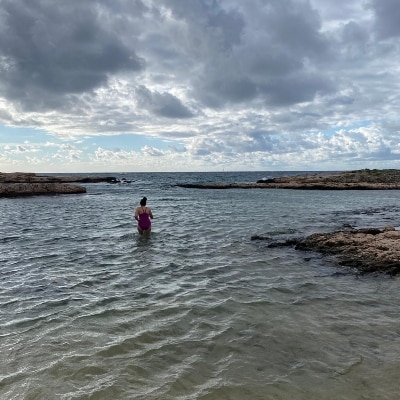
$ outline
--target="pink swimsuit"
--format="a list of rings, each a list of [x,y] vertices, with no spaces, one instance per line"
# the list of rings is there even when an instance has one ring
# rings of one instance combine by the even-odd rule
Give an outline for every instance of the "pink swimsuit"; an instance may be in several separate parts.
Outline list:
[[[151,226],[151,221],[149,215],[146,211],[146,207],[145,206],[143,211],[143,206],[142,209],[143,213],[139,214],[139,219],[138,223],[139,227],[143,230],[146,230],[150,228]]]

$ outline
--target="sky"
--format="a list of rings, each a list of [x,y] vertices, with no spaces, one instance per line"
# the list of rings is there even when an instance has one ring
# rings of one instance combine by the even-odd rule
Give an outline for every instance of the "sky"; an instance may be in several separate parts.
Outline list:
[[[371,168],[400,168],[400,7],[397,0],[69,0],[0,0],[0,172],[127,172],[190,171],[314,171]]]

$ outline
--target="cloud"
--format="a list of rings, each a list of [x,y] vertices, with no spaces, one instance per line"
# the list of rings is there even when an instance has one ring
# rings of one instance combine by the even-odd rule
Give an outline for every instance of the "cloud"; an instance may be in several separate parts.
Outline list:
[[[321,23],[317,12],[310,7],[308,3],[295,1],[271,2],[255,1],[252,7],[245,7],[238,2],[237,6],[240,10],[240,30],[235,37],[241,40],[231,41],[229,49],[209,47],[208,51],[213,53],[213,62],[205,65],[198,78],[194,82],[200,98],[208,107],[220,107],[230,103],[243,103],[260,99],[270,105],[289,105],[308,100],[312,100],[317,93],[329,90],[333,86],[329,78],[313,68],[309,68],[310,62],[318,62],[330,58],[329,50],[330,46],[328,39],[319,31]]]
[[[101,2],[96,2],[95,7],[88,3],[75,1],[60,3],[47,0],[30,1],[26,0],[16,3],[10,0],[3,0],[0,18],[0,49],[2,56],[2,88],[9,99],[18,101],[25,108],[37,109],[37,105],[52,107],[59,106],[62,96],[70,94],[87,92],[106,84],[109,75],[125,70],[140,71],[143,67],[143,62],[130,47],[119,38],[107,18],[107,7]]]
[[[400,37],[400,11],[398,2],[395,0],[370,0],[369,5],[373,11],[375,15],[375,20],[374,27],[376,32],[379,39],[387,39],[393,37]]]
[[[161,151],[153,147],[148,146],[144,146],[142,149],[142,153],[143,153],[150,156],[155,157],[159,157],[164,155],[165,154]]]
[[[103,162],[108,162],[112,163],[117,162],[117,163],[126,162],[133,158],[134,158],[139,155],[138,154],[134,152],[129,152],[117,149],[111,150],[98,147],[94,154],[94,159],[97,161]]]
[[[19,145],[17,146],[16,147],[16,152],[21,153],[26,152],[26,148],[20,145]]]
[[[250,165],[292,167],[313,165],[330,168],[337,156],[342,164],[375,160],[389,163],[397,159],[398,111],[400,87],[398,80],[400,32],[399,13],[396,0],[384,0],[254,0],[250,3],[239,0],[156,0],[105,0],[56,2],[49,0],[2,0],[0,12],[0,124],[43,130],[53,137],[54,155],[77,162],[87,161],[86,167],[100,168],[127,163],[153,168],[155,158],[160,164],[204,166],[228,163],[245,168],[245,161]],[[90,151],[78,146],[83,137],[132,135],[132,147],[115,142],[113,151],[100,147]],[[157,147],[151,139],[170,141],[169,150]],[[16,150],[17,143],[28,151],[34,146],[13,141],[10,148]],[[149,138],[147,145],[139,141],[139,136]],[[63,147],[58,147],[57,140],[64,140]],[[362,126],[368,131],[354,132]]]
[[[169,93],[159,93],[156,91],[152,92],[143,86],[140,86],[136,89],[137,101],[138,104],[141,109],[145,109],[158,116],[170,118],[189,118],[193,116],[193,115],[189,109],[183,105],[179,99]]]

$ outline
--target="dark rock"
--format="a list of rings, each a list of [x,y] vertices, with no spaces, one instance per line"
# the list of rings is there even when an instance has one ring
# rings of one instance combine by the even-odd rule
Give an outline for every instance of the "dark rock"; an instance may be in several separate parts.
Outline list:
[[[268,236],[253,235],[252,237],[251,235],[251,240],[272,240],[272,238]]]
[[[300,239],[295,238],[291,238],[281,242],[273,242],[268,245],[269,248],[283,247],[292,246],[296,246],[300,243]]]
[[[262,183],[260,184],[267,183],[273,183],[276,181],[272,178],[267,178],[269,179],[265,179],[257,180],[258,185],[259,184]]]

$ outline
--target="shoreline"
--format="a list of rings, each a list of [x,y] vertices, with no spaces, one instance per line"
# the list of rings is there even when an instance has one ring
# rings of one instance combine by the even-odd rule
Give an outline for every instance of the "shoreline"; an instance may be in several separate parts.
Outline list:
[[[176,184],[175,186],[184,188],[207,189],[296,189],[319,190],[400,190],[400,170],[390,169],[387,170],[367,169],[362,170],[347,171],[331,173],[332,172],[278,177],[270,179],[263,179],[253,183],[192,183]]]
[[[55,176],[37,175],[34,173],[14,172],[16,173],[0,173],[0,197],[23,197],[41,195],[74,194],[86,193],[86,188],[81,185],[75,185],[71,183],[97,183],[102,182],[115,183],[117,178],[111,177],[98,177],[76,176]]]

